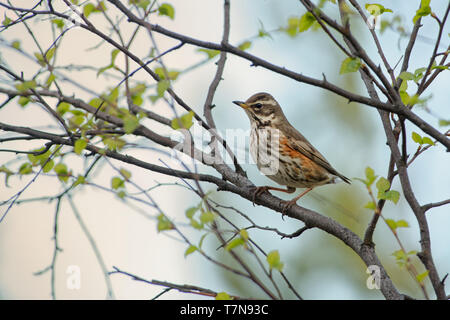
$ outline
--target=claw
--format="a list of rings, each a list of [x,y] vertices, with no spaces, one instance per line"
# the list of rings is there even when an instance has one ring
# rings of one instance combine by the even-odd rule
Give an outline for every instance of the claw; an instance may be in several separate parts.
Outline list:
[[[284,216],[286,215],[286,211],[294,205],[296,204],[297,199],[295,199],[288,201],[284,201],[282,204],[282,212],[281,210],[282,216],[282,220],[284,220]]]
[[[259,187],[255,187],[255,191],[253,192],[252,201],[253,206],[255,206],[255,201],[257,196],[259,196],[265,192],[267,192],[269,188],[266,186],[261,186]]]

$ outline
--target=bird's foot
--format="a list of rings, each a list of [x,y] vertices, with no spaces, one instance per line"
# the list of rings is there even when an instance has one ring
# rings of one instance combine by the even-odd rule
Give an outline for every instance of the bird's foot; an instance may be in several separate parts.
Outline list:
[[[257,196],[259,196],[265,192],[266,192],[270,189],[269,188],[268,186],[262,186],[258,187],[255,187],[253,192],[252,201],[253,206],[255,206],[255,201]]]
[[[284,216],[286,215],[286,211],[289,210],[292,206],[296,204],[297,200],[297,199],[293,198],[295,199],[288,201],[283,201],[281,205],[282,209],[281,214],[282,212],[282,218],[284,221]]]

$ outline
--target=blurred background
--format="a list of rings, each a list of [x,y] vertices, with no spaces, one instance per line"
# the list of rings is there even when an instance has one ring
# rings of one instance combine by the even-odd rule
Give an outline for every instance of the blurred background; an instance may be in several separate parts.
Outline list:
[[[141,203],[121,200],[113,193],[88,185],[73,193],[76,214],[70,202],[63,199],[58,219],[58,253],[55,271],[55,290],[57,299],[107,299],[107,291],[102,268],[82,228],[89,229],[104,262],[104,268],[111,271],[114,266],[144,278],[198,286],[239,296],[265,298],[255,285],[208,262],[196,252],[184,258],[187,245],[170,231],[157,233],[156,218],[158,212]],[[267,91],[276,98],[293,125],[322,153],[337,170],[350,178],[363,177],[365,168],[370,165],[378,176],[386,176],[390,155],[377,111],[369,107],[351,103],[332,93],[291,80],[259,67],[252,67],[248,61],[228,54],[224,75],[215,96],[213,114],[219,130],[224,134],[230,129],[249,130],[249,119],[231,101],[244,100],[256,92]],[[231,28],[230,43],[237,45],[248,40],[252,42],[248,51],[268,61],[306,75],[319,78],[325,73],[328,80],[349,90],[367,96],[358,73],[339,75],[340,64],[345,57],[322,32],[309,30],[292,37],[279,29],[287,26],[289,17],[300,17],[305,12],[298,0],[231,1]],[[55,176],[41,175],[22,195],[0,224],[0,299],[47,299],[51,297],[51,273],[35,274],[51,265],[54,249],[54,230],[56,202],[23,200],[58,194],[63,188]],[[319,230],[308,230],[298,238],[283,240],[273,232],[251,229],[248,234],[267,251],[279,250],[285,273],[305,299],[383,299],[380,290],[368,290],[366,268],[358,256],[337,239]],[[373,212],[362,207],[369,201],[364,185],[354,180],[351,186],[342,184],[320,187],[300,200],[299,204],[333,218],[362,237]],[[152,14],[151,22],[198,39],[220,43],[223,26],[223,1],[200,0],[184,1],[172,0],[176,19]],[[216,57],[190,71],[190,67],[205,60],[205,55],[189,44],[162,58],[168,69],[183,71],[173,84],[174,90],[201,115],[208,88],[216,70]],[[423,153],[410,167],[409,172],[415,195],[421,204],[448,199],[450,195],[450,175],[448,154],[440,144]],[[80,28],[75,28],[64,36],[58,52],[58,65],[89,65],[98,68],[110,64],[112,47]],[[36,44],[21,24],[0,32],[1,60],[17,73],[23,72],[25,78],[33,76],[40,67],[31,53],[37,51]],[[408,41],[396,27],[402,25],[405,33],[412,29],[412,18],[419,4],[408,0],[392,2],[377,1],[395,12],[382,15],[391,21],[397,15],[401,22],[385,30],[380,38],[390,65],[397,64]],[[407,272],[398,267],[392,253],[400,248],[387,226],[380,220],[374,236],[378,255],[399,291],[423,299],[420,289]],[[211,185],[203,184],[205,190],[212,191],[211,198],[224,205],[232,205],[251,217],[258,225],[274,227],[285,233],[293,232],[304,225],[298,221],[287,218],[228,193],[218,192]],[[428,211],[434,260],[442,278],[450,270],[449,232],[450,218],[449,205]],[[183,226],[186,208],[198,205],[200,199],[185,188],[167,185],[148,191],[163,212]],[[46,130],[55,124],[36,103],[21,109],[16,100],[0,109],[1,122]],[[432,114],[419,106],[415,111],[429,123],[437,127],[439,118],[449,119],[448,85],[450,72],[442,72],[424,96],[432,95],[427,104]],[[386,218],[407,220],[411,227],[399,230],[399,236],[407,251],[420,249],[417,223],[402,194],[397,205],[387,203],[382,213]],[[60,72],[98,94],[114,86],[121,80],[120,74],[111,70],[97,78],[95,70],[67,68]],[[110,277],[114,297],[120,299],[150,299],[164,289],[138,282],[116,273]],[[438,24],[427,16],[412,54],[409,71],[426,66],[433,50]],[[146,190],[159,183],[174,183],[175,179],[112,161],[114,165],[129,170],[135,183]],[[50,22],[41,17],[27,22],[43,48],[48,48],[53,41]],[[33,175],[0,180],[0,201],[7,200],[29,183]],[[160,165],[162,159],[177,169],[178,162],[150,149],[151,145],[144,141],[134,141],[148,147],[129,151],[135,156]],[[371,57],[381,64],[367,27],[354,18],[353,29]],[[90,180],[109,189],[111,177],[118,173],[107,164],[94,169]],[[146,32],[141,31],[130,49],[141,58],[149,54],[152,44]],[[232,263],[210,234],[203,247],[213,256],[227,263]],[[173,113],[162,100],[153,105],[147,95],[142,107],[173,119]],[[17,170],[26,157],[0,151],[0,163]],[[65,158],[74,174],[80,174],[92,160],[69,155]],[[257,185],[274,184],[260,174],[254,165],[248,162],[243,164],[250,179]],[[95,96],[77,86],[64,82],[64,93],[89,101]],[[2,148],[29,150],[42,146],[40,141],[3,144]],[[67,285],[74,265],[80,271],[81,285],[76,290]],[[199,299],[203,297],[173,291],[163,295],[161,299]],[[161,53],[174,46],[177,42],[154,34]],[[418,146],[410,139],[412,130],[424,135],[419,129],[407,122],[408,150],[412,155]],[[90,16],[94,24],[108,34],[108,26],[101,14]],[[247,223],[233,211],[224,209],[223,213],[242,228]],[[446,7],[445,1],[434,1],[430,6],[440,18]],[[117,22],[123,34],[130,35],[135,27],[122,19]],[[132,78],[154,86],[154,81],[141,70]],[[203,234],[185,225],[185,233],[194,240]],[[19,40],[23,54],[9,46],[13,40]],[[149,126],[166,134],[171,132],[149,121]],[[2,88],[11,84],[6,74],[1,74]],[[448,46],[448,27],[443,36],[443,52]],[[16,15],[0,7],[0,17]],[[415,257],[414,263],[420,273],[425,270]],[[271,36],[257,37],[260,30],[267,30]],[[294,298],[287,288],[283,288],[285,298]],[[330,3],[325,6],[330,13],[337,8]],[[119,54],[116,65],[123,66],[123,56]],[[395,178],[392,189],[402,191]],[[425,279],[428,292],[432,294],[431,284]],[[4,215],[8,206],[2,205],[0,213]],[[56,10],[64,8],[57,0]],[[237,151],[243,158],[247,150]],[[24,6],[22,1],[12,1],[19,6]],[[57,102],[48,98],[52,107]],[[288,200],[284,194],[273,193]]]

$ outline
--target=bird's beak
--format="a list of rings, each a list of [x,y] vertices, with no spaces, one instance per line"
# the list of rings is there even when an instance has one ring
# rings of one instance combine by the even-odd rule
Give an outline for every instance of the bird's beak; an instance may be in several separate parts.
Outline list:
[[[243,109],[247,109],[248,107],[248,105],[241,101],[233,101],[233,103],[243,108]]]

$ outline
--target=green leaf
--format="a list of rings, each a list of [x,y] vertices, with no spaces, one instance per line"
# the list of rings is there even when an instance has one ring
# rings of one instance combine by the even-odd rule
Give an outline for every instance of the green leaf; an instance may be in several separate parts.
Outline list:
[[[220,54],[220,52],[219,50],[207,49],[199,48],[201,49],[197,49],[198,52],[202,52],[207,54],[209,60],[210,59],[211,59]]]
[[[48,50],[47,51],[45,54],[46,61],[48,62],[53,58],[56,48],[54,45],[53,47],[52,47]]]
[[[81,153],[86,147],[88,143],[85,139],[79,139],[75,141],[74,146],[74,152],[79,155],[81,154]]]
[[[415,75],[410,72],[404,71],[398,76],[398,77],[403,80],[415,80]]]
[[[397,229],[397,225],[395,221],[396,220],[391,219],[387,219],[385,220],[391,230],[395,230]]]
[[[73,184],[73,188],[74,187],[81,184],[85,184],[86,182],[86,180],[84,176],[80,175],[78,175],[76,180]]]
[[[378,176],[375,175],[374,171],[371,167],[367,166],[365,170],[365,174],[367,179],[366,181],[367,186],[370,187],[376,179]]]
[[[118,177],[113,177],[111,180],[111,185],[112,189],[116,190],[125,186],[125,182],[122,178]]]
[[[371,210],[375,210],[376,208],[376,204],[372,201],[370,201],[363,207]]]
[[[238,237],[229,242],[225,248],[228,252],[229,251],[237,247],[241,246],[245,244],[245,242],[242,238]]]
[[[386,8],[383,6],[379,4],[366,4],[365,7],[369,14],[373,16],[378,16],[386,12],[394,12],[390,9]]]
[[[376,185],[377,188],[379,193],[383,193],[389,189],[390,188],[390,184],[388,180],[383,177],[380,177],[377,182]]]
[[[5,12],[4,16],[4,20],[2,21],[2,25],[4,26],[8,26],[12,21],[6,14]]]
[[[3,164],[0,168],[0,173],[5,173],[5,184],[8,188],[9,187],[8,182],[9,177],[15,173],[9,169],[4,165]]]
[[[129,114],[123,118],[123,127],[126,134],[130,134],[132,133],[140,126],[138,118],[135,115]]]
[[[404,105],[408,105],[410,102],[410,98],[409,94],[405,91],[399,91],[400,97]],[[405,82],[407,81],[402,81]]]
[[[116,137],[107,137],[102,139],[102,141],[106,147],[110,150],[115,151],[120,150],[124,147],[126,143],[123,139]]]
[[[125,179],[127,182],[131,177],[132,176],[131,172],[123,168],[122,167],[119,171],[119,172]]]
[[[193,218],[194,214],[199,210],[199,206],[195,207],[192,207],[188,208],[185,212],[186,217],[190,219]]]
[[[291,17],[288,19],[288,23],[287,27],[284,28],[284,30],[290,37],[294,37],[299,33],[298,29],[299,31],[300,18],[296,17]]]
[[[440,119],[438,123],[440,127],[441,126],[449,126],[450,124],[450,120]]]
[[[56,76],[52,73],[51,72],[47,79],[45,83],[46,83],[47,88],[50,87],[50,86],[54,81],[56,78]]]
[[[18,40],[14,40],[11,44],[12,47],[17,50],[20,50],[21,44],[22,43]]]
[[[45,162],[41,164],[41,166],[43,165],[42,169],[44,173],[47,173],[51,171],[54,166],[54,161],[55,160],[51,159],[47,161],[45,161]]]
[[[422,283],[428,275],[429,273],[428,269],[427,271],[426,271],[422,273],[417,275],[416,278],[419,283]]]
[[[186,257],[194,252],[198,250],[198,248],[196,246],[192,245],[190,245],[186,250],[184,254],[184,257]]]
[[[29,80],[31,81],[26,81],[16,84],[15,87],[18,91],[22,93],[27,91],[31,89],[35,89],[37,85],[36,81],[34,80]]]
[[[209,211],[204,211],[200,216],[200,221],[205,224],[213,221],[215,217],[215,214],[213,212]]]
[[[430,0],[421,0],[421,4],[420,8],[416,11],[416,14],[413,19],[413,23],[415,24],[418,19],[425,16],[429,15],[431,12],[431,7],[429,6],[430,2]]]
[[[316,20],[313,14],[309,12],[306,12],[305,14],[301,16],[299,21],[298,24],[299,28],[299,32],[303,32],[309,29],[313,24]]]
[[[93,12],[96,10],[94,9],[96,9],[94,4],[90,3],[86,4],[83,8],[83,13],[86,18]]]
[[[24,175],[29,174],[33,172],[32,167],[32,165],[28,162],[26,162],[21,165],[19,169],[19,173],[20,175]]]
[[[422,140],[423,144],[435,145],[435,144],[432,140],[431,138],[427,137],[423,137]]]
[[[162,231],[174,229],[174,227],[173,225],[167,217],[162,213],[160,213],[157,218],[158,223],[157,226],[157,231],[160,232]]]
[[[53,169],[57,175],[60,181],[65,182],[67,182],[69,178],[70,174],[67,167],[64,163],[57,163],[59,164],[55,165]]]
[[[249,237],[248,232],[246,229],[241,229],[239,232],[240,236],[244,241],[248,241]]]
[[[404,228],[408,228],[409,226],[408,222],[402,219],[403,220],[400,220],[396,221],[396,224],[397,228],[403,227]]]
[[[69,104],[65,102],[62,102],[58,104],[57,109],[57,113],[62,116],[63,115],[67,112],[68,112],[70,108],[70,104]]]
[[[168,80],[160,80],[157,84],[157,93],[158,97],[162,97],[163,96],[165,91],[170,87],[170,81]]]
[[[416,132],[412,132],[412,137],[413,141],[421,145],[423,144],[423,140],[421,136],[417,133]]]
[[[392,255],[396,258],[396,262],[399,267],[403,267],[406,265],[407,261],[407,256],[403,250],[396,250]]]
[[[269,252],[266,258],[268,263],[271,270],[274,269],[278,269],[276,270],[282,271],[284,264],[281,262],[280,257],[278,250],[274,250],[270,252]]]
[[[190,218],[190,225],[196,229],[200,230],[203,229],[204,226],[203,223],[200,222],[192,218],[191,220]]]
[[[19,97],[18,101],[19,105],[22,105],[20,106],[24,107],[30,102],[30,98],[28,97],[23,96]]]
[[[340,70],[340,74],[342,74],[354,72],[358,71],[362,64],[359,58],[355,58],[349,57],[342,62]]]
[[[225,292],[220,292],[216,294],[215,300],[234,300]]]
[[[61,31],[64,27],[64,21],[61,19],[52,19],[51,22],[57,26],[57,28],[61,29]]]
[[[167,16],[171,19],[174,20],[175,10],[172,5],[171,5],[167,3],[163,3],[158,9],[158,15],[163,16]]]
[[[393,201],[396,205],[399,200],[400,196],[400,193],[397,191],[393,190],[389,190],[380,195],[379,198],[382,199]]]
[[[173,119],[171,123],[172,128],[176,130],[183,128],[188,129],[192,128],[193,122],[194,111],[189,111],[189,112],[185,114],[178,118]]]
[[[252,43],[249,41],[245,41],[239,45],[238,46],[239,49],[244,51],[245,50],[249,49],[250,48]]]
[[[169,79],[172,80],[176,80],[180,73],[181,72],[173,70],[169,71],[167,70],[165,71],[163,67],[159,67],[154,70],[154,71],[160,78],[162,80],[166,79],[166,72],[167,74]]]

